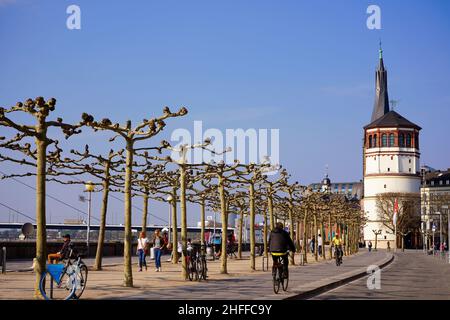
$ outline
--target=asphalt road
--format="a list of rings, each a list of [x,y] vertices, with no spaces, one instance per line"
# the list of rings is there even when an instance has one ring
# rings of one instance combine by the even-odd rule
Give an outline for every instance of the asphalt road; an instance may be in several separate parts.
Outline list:
[[[396,253],[394,261],[388,266],[380,271],[380,289],[368,289],[368,277],[365,277],[338,288],[312,298],[312,300],[338,300],[361,299],[404,300],[415,300],[419,299],[432,300],[450,300],[450,265],[447,261],[431,256],[425,255],[422,251],[411,250]]]

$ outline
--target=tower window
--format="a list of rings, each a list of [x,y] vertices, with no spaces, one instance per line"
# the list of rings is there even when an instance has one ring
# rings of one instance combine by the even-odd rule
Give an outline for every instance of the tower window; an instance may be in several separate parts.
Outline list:
[[[409,172],[411,172],[411,168],[409,168]]]
[[[390,172],[390,168],[387,168],[387,171]]]
[[[373,147],[376,148],[377,146],[377,135],[376,133],[373,137]]]
[[[395,141],[394,134],[391,133],[389,136],[389,145],[390,147],[394,147],[395,145]]]
[[[393,156],[391,156],[391,160],[393,160]]]
[[[386,183],[384,186],[385,190],[387,187]]]
[[[405,137],[403,133],[400,133],[399,138],[399,147],[405,147]]]
[[[382,147],[387,147],[387,136],[388,135],[384,134],[382,136]]]
[[[419,136],[417,132],[415,135],[415,148],[418,149],[419,149]]]
[[[370,135],[369,138],[369,148],[372,148],[372,135]]]
[[[411,163],[411,159],[409,159],[409,163]]]
[[[411,148],[411,134],[408,133],[406,137],[406,146],[407,148]]]

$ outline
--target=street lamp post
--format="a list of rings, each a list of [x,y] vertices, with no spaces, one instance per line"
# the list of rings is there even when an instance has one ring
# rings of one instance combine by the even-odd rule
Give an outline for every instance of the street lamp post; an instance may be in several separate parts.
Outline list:
[[[374,251],[377,251],[377,244],[378,234],[379,236],[382,232],[382,230],[372,230],[375,235],[375,246]]]
[[[87,253],[86,251],[87,257],[89,257],[90,249],[90,233],[91,213],[91,197],[92,193],[94,190],[94,184],[90,181],[88,181],[85,185],[85,191],[89,193],[88,202],[88,212],[87,231],[86,241],[87,249]]]
[[[172,210],[172,206],[171,202],[173,201],[173,198],[170,194],[167,198],[167,200],[169,204],[169,219],[168,236],[168,242],[170,245],[171,241],[171,224]]]

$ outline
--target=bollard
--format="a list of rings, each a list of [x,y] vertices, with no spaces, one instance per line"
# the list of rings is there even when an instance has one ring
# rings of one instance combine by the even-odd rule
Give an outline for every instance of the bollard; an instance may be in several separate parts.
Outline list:
[[[1,258],[2,266],[2,274],[5,274],[6,272],[6,247],[3,247],[2,250]]]

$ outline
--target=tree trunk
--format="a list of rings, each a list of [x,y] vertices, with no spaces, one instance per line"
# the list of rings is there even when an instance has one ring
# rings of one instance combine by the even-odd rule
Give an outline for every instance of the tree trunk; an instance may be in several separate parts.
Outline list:
[[[294,227],[293,212],[292,195],[290,194],[289,210],[290,230],[290,235],[291,239],[294,239]],[[290,252],[289,254],[290,258],[289,261],[290,265],[295,265],[294,254],[294,252]]]
[[[201,242],[202,248],[205,244],[205,199],[202,195],[200,206],[201,210]]]
[[[188,279],[187,268],[187,261],[185,256],[187,247],[187,219],[186,196],[186,171],[184,165],[180,165],[180,198],[181,220],[181,230],[182,252],[182,279]]]
[[[172,264],[178,264],[179,257],[177,248],[178,246],[178,235],[177,214],[177,188],[175,187],[173,188],[172,189],[172,193],[173,201],[171,202],[172,208],[172,240],[171,238],[172,244],[171,242],[172,248]]]
[[[222,233],[221,256],[221,261],[220,274],[227,274],[227,244],[228,222],[228,216],[226,199],[225,198],[224,181],[223,177],[219,175],[218,179],[218,183],[220,200],[221,211]]]
[[[325,240],[326,236],[324,234],[324,223],[322,218],[320,225],[321,225],[320,228],[322,242],[322,246],[321,251],[323,260],[326,260],[326,255],[325,244]]]
[[[35,275],[36,273],[34,296],[37,299],[42,297],[40,292],[39,285],[41,275],[46,269],[46,261],[47,255],[46,248],[47,244],[46,227],[46,163],[47,143],[37,138],[35,140],[37,156],[36,183],[36,223],[37,227],[36,242],[36,250]],[[46,134],[45,129],[42,129],[41,135],[45,138]]]
[[[317,216],[315,211],[313,216],[314,220],[314,224],[313,225],[314,231],[313,235],[315,240],[314,243],[314,257],[315,261],[318,261],[318,244],[317,227]]]
[[[147,227],[148,209],[149,193],[149,189],[147,188],[145,188],[143,198],[143,209],[142,218],[141,231],[146,233],[147,231]]]
[[[242,251],[243,233],[244,216],[244,212],[242,210],[240,213],[239,230],[238,250],[238,258],[241,259],[242,259]]]
[[[264,244],[264,255],[267,259],[268,255],[268,224],[267,226],[268,221],[267,216],[267,212],[264,212],[264,221],[263,232],[264,236],[263,240]]]
[[[404,238],[405,238],[404,234],[401,234],[402,241],[401,244],[401,249],[403,253],[404,251]]]
[[[255,263],[255,203],[254,192],[255,192],[253,183],[251,183],[249,189],[249,194],[250,200],[249,198],[250,206],[250,264],[251,270],[256,270]]]
[[[102,270],[102,260],[104,243],[106,226],[106,221],[108,201],[109,189],[109,162],[106,163],[105,170],[105,178],[103,182],[103,195],[101,212],[101,216],[99,232],[96,255],[94,266],[94,270],[98,271]]]
[[[308,246],[307,231],[307,212],[305,209],[303,220],[303,242],[302,246],[303,258],[304,263],[307,263],[307,250]]]
[[[132,232],[131,228],[132,220],[132,202],[131,191],[133,168],[133,157],[134,151],[133,144],[133,140],[127,138],[126,151],[126,162],[125,185],[125,200],[125,217],[124,225],[125,223],[124,232],[124,278],[123,285],[127,287],[133,287],[132,266],[132,260],[131,262],[132,254],[131,255],[132,247]]]
[[[300,248],[300,230],[301,232],[300,225],[300,220],[297,220],[296,227],[296,245],[299,250]]]
[[[333,227],[331,223],[332,220],[331,219],[332,214],[330,210],[328,218],[329,240],[329,259],[332,260],[332,245],[331,241],[332,239],[332,235]],[[328,235],[327,236],[328,238]]]
[[[273,230],[275,227],[274,215],[273,208],[272,187],[270,183],[268,186],[268,208],[270,220],[270,230]]]

